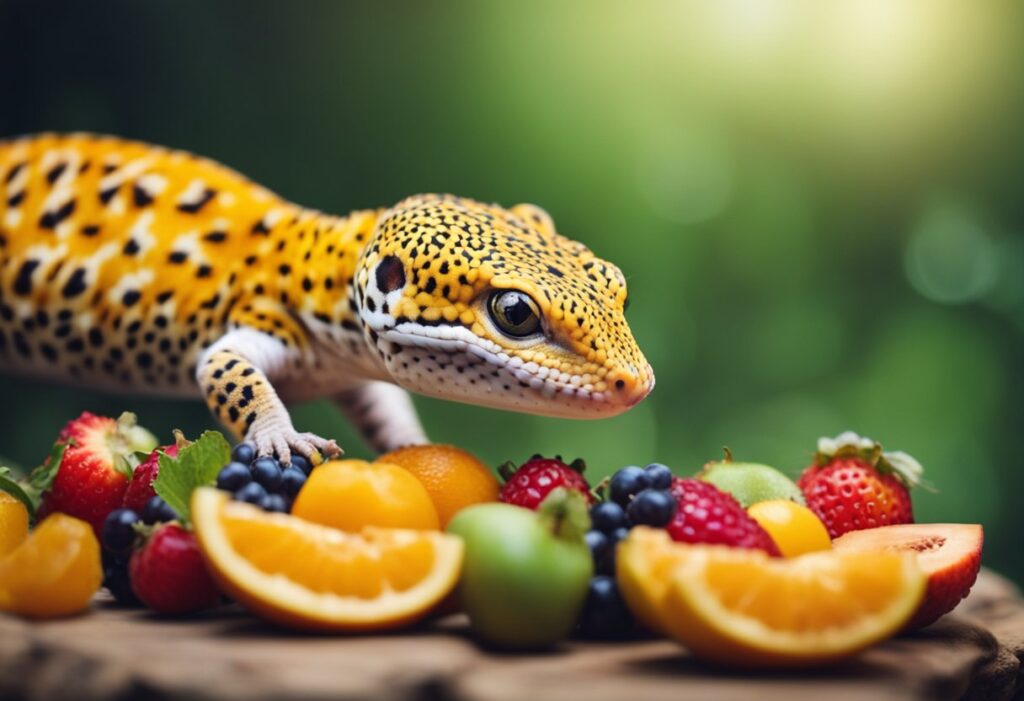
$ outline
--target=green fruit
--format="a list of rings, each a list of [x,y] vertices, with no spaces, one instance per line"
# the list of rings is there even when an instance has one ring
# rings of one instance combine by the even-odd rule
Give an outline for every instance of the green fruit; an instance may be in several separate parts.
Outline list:
[[[574,628],[585,600],[593,569],[591,555],[582,535],[590,527],[586,503],[582,495],[560,488],[550,494],[536,512],[512,505],[495,503],[472,506],[460,511],[449,524],[447,530],[461,537],[465,544],[464,566],[459,585],[461,602],[469,616],[471,626],[481,641],[498,647],[517,649],[547,647],[565,638]]]
[[[733,462],[730,453],[726,450],[726,460],[707,463],[698,477],[701,481],[709,482],[719,489],[731,494],[745,508],[762,501],[788,499],[803,505],[805,501],[802,492],[792,480],[778,470],[767,465],[754,463]]]

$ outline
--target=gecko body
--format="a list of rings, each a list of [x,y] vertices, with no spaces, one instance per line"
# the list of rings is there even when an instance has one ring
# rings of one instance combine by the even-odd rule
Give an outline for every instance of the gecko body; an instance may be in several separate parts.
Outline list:
[[[653,387],[654,377],[625,320],[626,283],[619,269],[558,232],[547,213],[532,204],[506,208],[448,195],[414,195],[391,207],[332,216],[291,204],[226,167],[188,153],[114,138],[88,135],[44,135],[0,142],[0,364],[6,370],[106,389],[189,397],[202,395],[215,416],[237,436],[251,439],[262,454],[337,454],[334,441],[294,430],[286,403],[330,396],[356,422],[371,445],[381,450],[426,440],[406,390],[479,405],[558,416],[595,417],[614,415],[638,403]]]

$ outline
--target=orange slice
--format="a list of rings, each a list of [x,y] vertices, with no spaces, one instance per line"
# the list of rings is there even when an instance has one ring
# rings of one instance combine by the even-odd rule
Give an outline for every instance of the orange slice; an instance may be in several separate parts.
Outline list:
[[[22,502],[6,492],[0,491],[0,558],[13,550],[24,541],[28,534],[28,526],[29,522],[28,511]]]
[[[83,521],[58,512],[42,521],[28,537],[18,546],[0,560],[0,609],[35,618],[66,616],[86,609],[103,581],[99,544],[91,526]]]
[[[926,579],[912,554],[896,553],[817,552],[790,559],[771,558],[757,551],[734,549],[728,547],[675,544],[683,553],[680,564],[672,570],[661,610],[666,630],[697,656],[721,664],[746,667],[807,667],[847,657],[898,632],[916,610],[925,592]]]
[[[461,569],[463,545],[458,537],[434,531],[368,528],[356,534],[309,522],[291,515],[267,513],[251,505],[229,500],[229,494],[208,487],[194,491],[191,509],[198,542],[213,575],[223,589],[250,610],[281,625],[303,629],[355,632],[395,628],[421,619],[454,588]]]
[[[653,632],[666,633],[662,611],[664,599],[668,589],[671,573],[681,562],[687,551],[673,546],[673,542],[665,530],[638,526],[632,530],[628,538],[619,544],[616,554],[616,576],[620,591],[628,607],[640,623]]]

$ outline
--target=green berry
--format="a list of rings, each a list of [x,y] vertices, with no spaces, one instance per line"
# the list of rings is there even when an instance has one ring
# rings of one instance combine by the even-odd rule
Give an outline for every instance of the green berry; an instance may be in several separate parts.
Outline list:
[[[802,492],[794,482],[780,471],[767,465],[754,463],[733,462],[727,450],[725,460],[708,463],[697,477],[701,480],[712,484],[717,488],[730,494],[745,508],[762,501],[788,499],[804,505],[804,498]]]

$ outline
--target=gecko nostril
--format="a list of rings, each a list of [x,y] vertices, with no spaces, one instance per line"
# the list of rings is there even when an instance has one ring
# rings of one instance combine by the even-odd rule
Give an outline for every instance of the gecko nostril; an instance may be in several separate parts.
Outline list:
[[[625,384],[624,380],[620,379],[616,380],[615,385],[616,389],[620,390],[624,389],[625,385]]]

